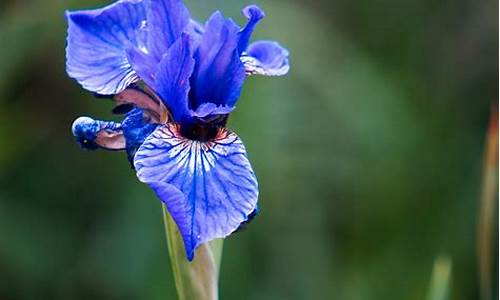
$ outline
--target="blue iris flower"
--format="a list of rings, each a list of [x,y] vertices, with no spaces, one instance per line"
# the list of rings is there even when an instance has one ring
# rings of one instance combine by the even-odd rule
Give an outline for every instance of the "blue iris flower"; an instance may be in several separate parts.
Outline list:
[[[180,0],[121,0],[101,9],[67,12],[68,30],[66,54],[66,72],[86,89],[100,95],[107,95],[116,101],[115,113],[125,114],[122,123],[100,121],[85,117],[78,118],[73,125],[73,133],[82,146],[89,149],[125,150],[140,181],[149,185],[167,208],[177,225],[183,239],[188,260],[192,260],[197,246],[213,239],[226,237],[254,217],[257,211],[258,185],[241,139],[234,133],[225,128],[228,115],[234,109],[245,80],[250,75],[280,76],[289,72],[288,51],[275,41],[259,41],[249,44],[251,35],[256,25],[264,16],[264,12],[255,5],[245,7],[242,12],[249,22],[241,27],[218,11],[212,14],[204,25],[191,18],[188,10]]]

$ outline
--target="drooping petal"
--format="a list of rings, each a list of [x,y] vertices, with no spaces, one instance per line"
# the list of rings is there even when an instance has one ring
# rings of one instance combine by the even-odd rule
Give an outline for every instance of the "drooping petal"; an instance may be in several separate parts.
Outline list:
[[[86,90],[107,95],[119,93],[125,89],[128,85],[137,80],[137,76],[127,60],[126,49],[130,47],[144,48],[147,33],[141,27],[145,23],[146,14],[141,0],[122,0],[101,9],[82,11],[66,12],[68,24],[68,32],[66,52],[66,69],[69,76],[76,79]]]
[[[281,76],[287,74],[289,70],[289,65],[288,58],[289,52],[278,43],[273,41],[260,41],[253,43],[248,47],[247,52],[240,58],[245,67],[245,71],[247,75]]]
[[[150,114],[139,108],[135,107],[127,113],[122,123],[118,123],[110,121],[105,121],[95,120],[89,117],[79,117],[73,122],[72,131],[78,143],[84,148],[90,150],[94,150],[99,148],[113,151],[125,150],[131,163],[134,155],[137,150],[142,144],[148,135],[156,129],[157,125]]]
[[[135,155],[134,162],[138,178],[143,182],[148,184],[156,193],[160,200],[166,204],[169,211],[178,226],[184,241],[188,258],[192,259],[197,246],[213,239],[225,237],[237,229],[241,223],[246,221],[256,207],[258,195],[258,184],[254,173],[246,156],[246,151],[242,142],[234,133],[221,129],[214,140],[209,142],[202,142],[186,139],[180,135],[180,128],[174,124],[168,124],[159,127],[146,139]]]
[[[147,5],[148,50],[149,55],[153,56],[158,63],[161,60],[163,55],[167,52],[167,50],[180,36],[183,31],[190,21],[190,15],[182,0],[148,0]]]
[[[126,143],[125,149],[127,153],[129,161],[133,166],[133,158],[137,150],[142,145],[144,141],[156,128],[158,124],[152,122],[151,118],[143,110],[138,108],[135,108],[129,112],[128,112],[121,125]]]
[[[255,209],[251,212],[246,221],[242,222],[235,232],[239,232],[247,228],[248,224],[250,224],[255,218],[259,213],[260,212],[258,204]]]
[[[240,60],[238,50],[239,28],[231,19],[225,19],[220,12],[215,12],[209,19],[206,24],[204,32],[194,57],[197,63],[193,75],[191,82],[190,108],[194,110],[203,103],[210,102],[219,105],[224,105],[233,106],[238,99],[245,76],[244,67]]]
[[[89,117],[78,117],[73,123],[72,128],[72,132],[79,144],[84,148],[90,150],[94,150],[100,148],[108,150],[125,150],[125,140],[122,127],[120,123],[102,121],[93,119]]]
[[[185,118],[189,116],[188,103],[188,94],[190,87],[189,78],[192,74],[195,62],[193,58],[190,44],[191,42],[188,34],[183,34],[168,50],[164,55],[159,65],[155,78],[155,82],[152,88],[155,90],[172,114],[175,121],[180,122]]]
[[[242,10],[242,14],[248,19],[248,23],[240,32],[239,42],[238,47],[240,55],[246,50],[250,40],[252,34],[255,27],[259,21],[265,17],[265,12],[255,5],[251,5],[246,7]]]

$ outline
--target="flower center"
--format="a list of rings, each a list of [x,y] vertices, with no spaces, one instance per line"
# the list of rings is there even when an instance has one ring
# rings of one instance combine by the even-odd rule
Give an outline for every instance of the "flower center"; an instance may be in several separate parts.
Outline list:
[[[205,124],[184,124],[180,126],[180,132],[182,136],[189,139],[198,141],[203,142],[209,141],[215,139],[219,131],[220,127],[215,125]]]

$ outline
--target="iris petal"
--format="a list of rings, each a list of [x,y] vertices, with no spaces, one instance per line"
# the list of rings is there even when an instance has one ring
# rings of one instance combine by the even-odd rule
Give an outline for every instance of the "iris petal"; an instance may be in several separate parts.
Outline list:
[[[207,102],[200,105],[196,110],[197,111],[191,111],[191,115],[195,117],[202,118],[213,115],[225,115],[230,113],[236,107],[232,106],[217,106],[216,104]]]
[[[122,123],[123,134],[126,141],[126,150],[129,161],[133,166],[133,158],[135,154],[138,149],[143,143],[146,138],[155,130],[158,125],[152,122],[150,118],[143,110],[138,108],[135,108],[129,112],[128,112]]]
[[[189,34],[193,39],[194,40],[199,42],[199,41],[205,30],[204,25],[195,20],[191,19],[187,27],[186,28],[185,32],[188,32]],[[199,43],[196,43],[196,47],[198,44]]]
[[[134,162],[138,178],[149,185],[166,205],[170,213],[177,224],[184,241],[188,260],[193,258],[196,247],[205,242],[227,236],[238,228],[242,222],[246,221],[256,207],[258,195],[258,184],[254,173],[246,156],[246,151],[242,142],[234,133],[221,129],[215,139],[209,142],[202,142],[185,139],[179,133],[179,126],[172,124],[167,124],[156,129],[146,140],[136,153]]]
[[[148,53],[153,56],[158,63],[160,61],[164,53],[166,53],[168,48],[178,39],[183,31],[190,21],[190,13],[181,0],[150,0],[147,2],[147,17],[148,39]]]
[[[153,88],[171,111],[175,121],[180,122],[189,115],[188,104],[188,94],[190,87],[189,78],[192,74],[195,62],[192,55],[189,35],[183,34],[168,50],[164,55],[158,67]]]
[[[254,43],[253,43],[248,47],[247,51],[241,58],[244,65],[247,75],[281,76],[287,74],[289,70],[289,65],[288,58],[289,52],[278,43],[273,41],[259,41]]]
[[[150,115],[154,122],[159,123],[162,115],[166,114],[165,109],[155,97],[148,94],[140,88],[133,86],[131,86],[113,97],[117,105],[113,110],[113,114],[114,113],[120,114],[120,107],[126,107],[125,113],[131,110],[130,108],[138,107],[138,108],[142,109]]]
[[[248,19],[247,25],[241,30],[240,35],[238,48],[240,54],[245,51],[248,45],[251,36],[255,27],[259,21],[265,17],[265,13],[258,6],[254,5],[246,6],[242,11],[243,15]]]
[[[66,69],[69,76],[76,79],[86,90],[107,95],[119,93],[125,89],[128,85],[137,80],[137,76],[127,60],[126,49],[130,47],[143,48],[146,40],[146,33],[141,27],[145,21],[145,10],[141,1],[137,0],[122,0],[101,9],[83,11],[67,12],[68,30],[66,53]]]
[[[132,47],[126,50],[127,59],[128,61],[139,78],[145,82],[149,86],[153,86],[155,78],[155,73],[157,69],[157,66],[160,60],[156,60],[153,56],[148,54],[147,50],[145,48],[141,49]]]
[[[224,105],[233,106],[238,98],[245,78],[245,74],[243,65],[240,60],[238,50],[239,27],[230,19],[225,19],[220,12],[215,12],[209,19],[206,24],[204,32],[194,57],[197,63],[195,69],[192,80],[191,89],[191,109],[195,110],[201,103],[210,102],[219,105]]]
[[[150,115],[140,108],[135,107],[127,113],[122,123],[118,123],[110,121],[105,121],[95,120],[89,117],[79,117],[73,122],[72,131],[78,143],[84,148],[90,150],[94,150],[99,148],[109,150],[126,150],[128,156],[131,163],[134,155],[137,150],[142,144],[148,135],[152,133],[158,125],[152,122]]]
[[[100,148],[110,150],[125,150],[125,139],[123,135],[123,130],[121,124],[119,123],[96,120],[89,117],[79,117],[73,122],[72,129],[73,134],[78,143],[84,148],[90,150],[94,150]]]

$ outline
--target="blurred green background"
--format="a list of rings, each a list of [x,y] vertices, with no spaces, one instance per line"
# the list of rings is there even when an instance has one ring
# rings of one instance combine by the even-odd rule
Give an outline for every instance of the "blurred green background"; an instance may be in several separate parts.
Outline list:
[[[486,133],[491,107],[498,99],[498,0],[453,0],[431,1],[412,0],[222,1],[193,0],[186,2],[197,18],[204,20],[216,7],[243,23],[239,10],[246,4],[258,3],[268,14],[253,36],[257,39],[277,39],[291,51],[291,72],[286,78],[249,78],[229,125],[243,138],[259,180],[261,213],[248,229],[225,240],[220,287],[221,299],[442,299],[434,284],[452,299],[479,299],[477,239]],[[65,9],[93,8],[109,3],[95,0],[0,0],[0,299],[176,299],[167,253],[160,204],[148,187],[138,182],[123,153],[81,151],[69,131],[72,121],[81,114],[111,120],[112,102],[96,100],[65,75]],[[493,299],[498,299],[498,216],[496,195],[493,216],[491,275]],[[498,168],[493,171],[494,180],[498,180]]]

